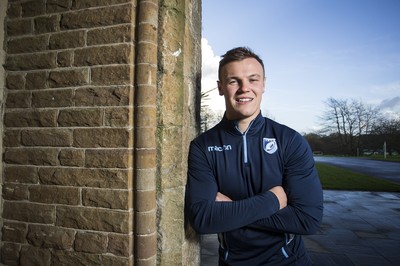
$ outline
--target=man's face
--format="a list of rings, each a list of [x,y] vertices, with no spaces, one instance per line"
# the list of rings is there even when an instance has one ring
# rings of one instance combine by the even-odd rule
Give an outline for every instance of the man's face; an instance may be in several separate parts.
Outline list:
[[[227,64],[221,69],[220,76],[220,80],[218,83],[219,94],[224,96],[226,107],[226,117],[230,120],[247,120],[248,123],[254,119],[259,114],[261,101],[265,86],[265,81],[263,69],[260,63],[255,58],[247,58],[241,61],[234,61]]]

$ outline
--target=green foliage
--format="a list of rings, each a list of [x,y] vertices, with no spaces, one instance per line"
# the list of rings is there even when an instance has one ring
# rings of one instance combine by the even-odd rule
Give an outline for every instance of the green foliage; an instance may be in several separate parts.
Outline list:
[[[323,189],[341,190],[360,191],[369,191],[392,192],[400,192],[400,184],[398,184],[385,180],[358,173],[348,170],[330,165],[322,163],[316,163],[316,167],[318,171],[322,185]]]

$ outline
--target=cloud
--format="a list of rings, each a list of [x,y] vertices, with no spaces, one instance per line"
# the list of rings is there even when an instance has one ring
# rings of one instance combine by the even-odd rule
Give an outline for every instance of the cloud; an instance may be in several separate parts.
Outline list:
[[[390,99],[387,99],[383,100],[379,106],[379,108],[384,109],[389,109],[396,108],[400,107],[400,96],[395,97]]]
[[[223,97],[219,95],[217,88],[218,73],[218,69],[220,58],[220,56],[215,55],[213,50],[211,46],[205,38],[202,38],[202,76],[201,85],[203,93],[209,91],[209,97],[203,102],[207,105],[213,110],[224,110],[225,106]]]
[[[392,98],[383,100],[378,106],[379,109],[383,112],[384,116],[385,116],[390,119],[400,118],[400,96],[397,96]]]

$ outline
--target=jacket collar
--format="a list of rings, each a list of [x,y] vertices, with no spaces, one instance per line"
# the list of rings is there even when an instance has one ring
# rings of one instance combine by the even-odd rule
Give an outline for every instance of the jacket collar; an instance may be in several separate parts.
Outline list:
[[[236,120],[228,120],[226,117],[226,112],[223,117],[223,118],[220,123],[220,125],[227,131],[236,134],[241,135],[245,134],[250,135],[254,133],[259,131],[265,121],[263,116],[262,115],[261,111],[260,111],[256,118],[252,121],[251,121],[249,126],[245,133],[240,132],[238,128],[238,121]]]

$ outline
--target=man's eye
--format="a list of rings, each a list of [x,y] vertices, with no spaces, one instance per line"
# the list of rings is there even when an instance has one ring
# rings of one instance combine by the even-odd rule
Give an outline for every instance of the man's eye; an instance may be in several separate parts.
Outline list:
[[[237,84],[237,81],[236,80],[232,80],[227,83],[231,85]]]

